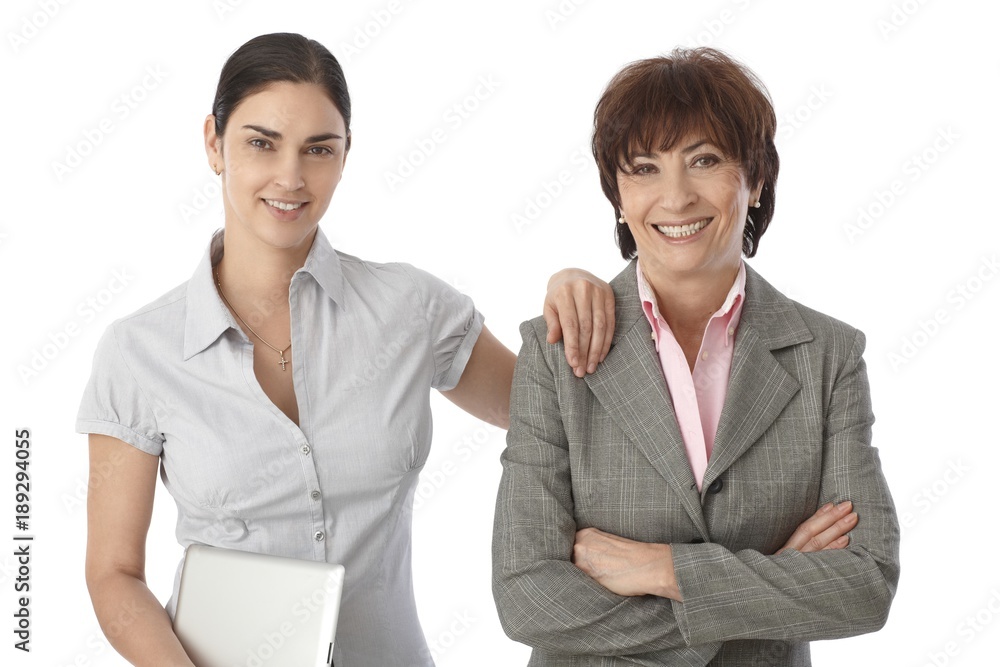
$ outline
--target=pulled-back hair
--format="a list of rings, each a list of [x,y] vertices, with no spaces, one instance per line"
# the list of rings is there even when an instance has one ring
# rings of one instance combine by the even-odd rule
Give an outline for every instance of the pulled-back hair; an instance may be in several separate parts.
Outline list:
[[[237,49],[228,59],[222,69],[212,109],[215,120],[216,135],[222,137],[231,114],[245,98],[277,82],[312,83],[322,87],[343,117],[347,133],[346,148],[350,146],[351,103],[344,73],[339,63],[327,48],[318,42],[295,33],[272,33],[253,38]]]
[[[739,163],[750,188],[763,183],[759,208],[753,209],[744,227],[743,253],[752,258],[774,213],[775,191],[779,162],[774,142],[776,118],[768,91],[753,72],[721,51],[703,47],[692,49],[677,48],[667,56],[633,62],[620,71],[609,83],[595,109],[592,147],[604,193],[614,207],[616,221],[622,211],[617,175],[632,165],[636,155],[670,150],[685,136],[695,133],[707,138],[729,157]],[[615,224],[616,240],[624,258],[630,259],[636,255],[636,242],[627,225]]]

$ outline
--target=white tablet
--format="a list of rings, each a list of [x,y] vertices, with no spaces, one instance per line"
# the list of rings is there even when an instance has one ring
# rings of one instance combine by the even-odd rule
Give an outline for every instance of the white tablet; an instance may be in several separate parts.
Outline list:
[[[190,658],[199,667],[245,667],[284,666],[323,667],[332,664],[333,647],[345,569],[339,565],[195,545],[187,549],[181,579],[173,628]]]

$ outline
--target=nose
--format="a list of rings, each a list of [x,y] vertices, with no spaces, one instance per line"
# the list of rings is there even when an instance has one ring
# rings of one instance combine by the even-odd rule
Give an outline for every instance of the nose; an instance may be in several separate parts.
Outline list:
[[[675,169],[665,168],[662,173],[661,183],[662,191],[659,198],[659,205],[669,213],[682,214],[686,208],[697,200],[697,195],[690,176],[685,168]]]
[[[276,166],[276,170],[274,181],[277,186],[289,192],[296,191],[304,186],[304,181],[302,175],[302,168],[298,155],[291,152],[282,158]]]

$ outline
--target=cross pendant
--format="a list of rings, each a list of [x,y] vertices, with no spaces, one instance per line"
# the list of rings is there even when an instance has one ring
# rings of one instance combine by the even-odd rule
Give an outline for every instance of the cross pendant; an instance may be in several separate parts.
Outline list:
[[[283,355],[283,351],[279,353],[281,357],[279,362],[277,363],[280,363],[283,371],[285,370],[285,365],[290,362],[285,359]]]

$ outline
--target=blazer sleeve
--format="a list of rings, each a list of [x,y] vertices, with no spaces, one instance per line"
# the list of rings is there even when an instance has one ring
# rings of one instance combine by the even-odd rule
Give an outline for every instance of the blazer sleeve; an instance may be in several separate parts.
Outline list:
[[[822,477],[820,483],[820,503],[851,500],[860,518],[847,548],[806,554],[790,550],[774,557],[749,550],[732,552],[717,544],[673,545],[675,574],[684,601],[672,603],[675,618],[685,640],[692,644],[738,639],[819,640],[850,636],[877,630],[884,625],[899,577],[899,529],[894,506],[875,449],[871,444],[872,415],[866,370],[862,355],[865,337],[858,330],[836,374],[824,412]]]
[[[541,650],[565,654],[617,655],[646,654],[635,656],[637,664],[706,665],[722,645],[717,642],[700,642],[692,647],[683,635],[669,600],[652,596],[624,597],[612,593],[578,569],[570,560],[576,532],[567,437],[564,431],[554,377],[534,328],[527,322],[521,326],[523,342],[515,370],[511,400],[511,420],[506,449],[501,457],[503,472],[496,505],[493,547],[493,591],[502,627],[511,638]]]

